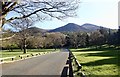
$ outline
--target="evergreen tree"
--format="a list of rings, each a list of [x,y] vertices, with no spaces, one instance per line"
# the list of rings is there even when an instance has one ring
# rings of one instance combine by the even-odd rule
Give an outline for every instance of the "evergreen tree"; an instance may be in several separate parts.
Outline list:
[[[118,45],[120,45],[120,25],[117,33],[117,37]]]

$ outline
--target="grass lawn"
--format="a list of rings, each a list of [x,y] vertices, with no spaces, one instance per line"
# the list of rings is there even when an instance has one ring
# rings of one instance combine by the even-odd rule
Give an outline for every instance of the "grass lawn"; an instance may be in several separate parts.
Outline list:
[[[79,49],[71,49],[71,51],[72,51],[75,56],[76,54],[77,59],[82,66],[82,70],[87,76],[88,77],[97,77],[94,75],[97,75],[101,77],[105,76],[106,75],[108,77],[117,77],[114,75],[118,75],[119,67],[118,68],[119,64],[119,58],[118,56],[120,55],[119,51],[120,53],[120,50],[119,49],[109,48],[94,49],[88,48],[83,48]]]
[[[19,55],[23,55],[35,53],[39,53],[43,54],[45,52],[53,52],[56,50],[52,49],[27,49],[27,53],[25,54],[22,53],[24,52],[19,49],[15,49],[11,52],[7,50],[2,50],[2,52],[0,52],[0,58],[9,57],[11,57],[16,56],[15,60],[16,60],[20,59]],[[56,51],[59,51],[58,48]],[[32,56],[33,55],[29,56],[32,57]],[[6,59],[6,61],[7,61],[7,60]],[[9,61],[9,60],[8,59],[8,61]]]

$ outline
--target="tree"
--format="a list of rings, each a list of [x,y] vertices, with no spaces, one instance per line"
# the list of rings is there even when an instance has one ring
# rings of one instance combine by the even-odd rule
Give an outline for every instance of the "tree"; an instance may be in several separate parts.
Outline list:
[[[66,45],[64,46],[69,47],[77,47],[77,34],[74,32],[70,32],[66,33]]]
[[[63,47],[63,46],[65,42],[65,35],[61,33],[57,32],[55,33],[47,33],[46,36],[44,44],[44,46],[50,48],[48,47],[52,47],[56,49],[56,48]]]
[[[120,25],[117,33],[117,36],[118,38],[117,37],[118,45],[120,45]]]
[[[8,49],[9,51],[13,51],[13,49],[18,48],[18,45],[17,42],[19,42],[17,41],[16,35],[13,36],[14,36],[9,38],[9,36],[8,36],[8,38],[5,39],[2,39],[2,46],[1,46],[3,49]],[[10,34],[11,35],[11,33],[5,33],[5,35],[9,35]],[[4,34],[3,34],[4,35]]]
[[[90,41],[90,45],[95,45],[97,49],[97,46],[101,45],[105,43],[104,40],[104,36],[98,31],[94,31],[96,32],[92,32],[90,35],[90,39],[89,37]]]
[[[79,47],[86,47],[84,46],[88,45],[89,39],[87,35],[88,34],[84,32],[81,32],[77,33],[77,43],[76,41],[77,45],[77,49]]]
[[[45,37],[43,37],[40,35],[36,36],[35,35],[33,39],[32,37],[33,41],[31,41],[31,42],[34,47],[34,48],[38,48],[39,49],[44,47]]]
[[[67,35],[65,39],[66,42],[65,43],[64,47],[70,48],[68,47],[72,46],[69,44],[71,44],[70,37]]]
[[[107,31],[108,30],[102,27],[101,26],[99,32],[102,34],[104,39],[102,40],[106,43],[108,43],[108,40],[109,32]]]
[[[9,23],[13,21],[14,20],[26,18],[30,18],[34,21],[42,20],[47,19],[50,17],[53,17],[59,19],[63,19],[68,17],[72,17],[76,15],[75,10],[78,8],[79,4],[79,0],[39,0],[35,1],[31,0],[20,0],[22,1],[18,1],[14,2],[16,1],[10,2],[0,1],[0,5],[2,5],[2,9],[0,9],[0,14],[1,12],[0,18],[0,22],[2,19],[2,25],[0,27],[1,29],[5,23]],[[11,16],[9,19],[5,18],[10,12],[17,14],[16,16]]]
[[[17,20],[16,20],[11,23],[11,25],[15,25],[16,29],[19,30],[20,30],[19,35],[20,36],[19,41],[20,39],[24,50],[23,54],[24,53],[25,54],[26,53],[26,49],[27,45],[26,42],[28,38],[29,34],[29,31],[27,31],[29,27],[31,27],[33,24],[30,19],[26,18],[23,19]]]
[[[89,38],[90,34],[88,32],[86,35],[86,46],[89,46],[90,42],[89,44]]]

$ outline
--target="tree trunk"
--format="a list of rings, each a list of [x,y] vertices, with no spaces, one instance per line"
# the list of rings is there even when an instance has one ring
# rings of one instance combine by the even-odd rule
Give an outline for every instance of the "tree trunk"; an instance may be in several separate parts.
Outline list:
[[[6,23],[6,18],[5,20],[6,15],[2,15],[1,17],[0,15],[0,31],[2,31],[2,28],[5,23]],[[0,12],[0,14],[1,14],[1,13]]]
[[[26,46],[26,39],[24,37],[23,45],[24,43],[23,47],[23,51],[24,49],[23,54],[25,54],[27,53]]]
[[[24,52],[22,53],[26,54],[26,47],[24,45]]]

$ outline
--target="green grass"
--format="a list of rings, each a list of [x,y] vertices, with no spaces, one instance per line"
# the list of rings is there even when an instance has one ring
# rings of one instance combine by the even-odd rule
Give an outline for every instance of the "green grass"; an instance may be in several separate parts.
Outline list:
[[[2,52],[0,54],[1,54],[0,58],[11,57],[16,56],[15,60],[16,60],[20,59],[19,55],[26,55],[22,53],[24,52],[19,49],[15,49],[11,52],[7,50],[2,50]],[[45,52],[54,52],[56,51],[53,49],[27,49],[27,53],[26,54],[39,53],[43,54]],[[59,49],[55,50],[57,51],[59,51]],[[4,61],[10,61],[8,60],[10,59],[6,60]],[[32,57],[32,55],[29,56]]]
[[[119,51],[120,53],[119,49],[111,48],[102,48],[98,49],[86,48],[82,48],[80,49],[71,49],[71,51],[72,51],[74,55],[76,55],[77,58],[79,62],[82,66],[83,67],[82,70],[88,77],[93,77],[94,74],[94,76],[97,75],[101,76],[104,75],[116,77],[113,75],[118,75],[119,67],[118,68],[119,64],[119,58],[118,56],[120,55]]]

